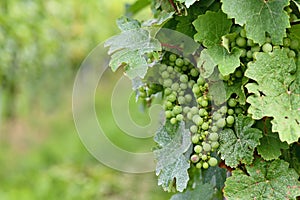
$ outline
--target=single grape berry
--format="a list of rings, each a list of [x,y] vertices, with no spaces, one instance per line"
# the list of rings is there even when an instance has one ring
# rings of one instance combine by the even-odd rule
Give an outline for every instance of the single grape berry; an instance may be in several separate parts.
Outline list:
[[[241,37],[238,37],[236,40],[236,44],[240,47],[246,47],[247,42],[245,38]]]
[[[182,74],[180,77],[180,81],[183,83],[187,83],[188,81],[188,76],[186,74]]]
[[[235,107],[237,105],[237,101],[233,98],[230,98],[228,101],[228,105],[231,107]]]
[[[175,62],[175,63],[178,67],[182,67],[184,64],[184,62],[182,58],[177,58]]]
[[[193,144],[197,144],[199,141],[199,134],[198,136],[197,134],[192,137],[192,142]]]
[[[172,119],[171,117],[170,123],[172,124],[176,124],[177,123],[177,119],[173,117]]]
[[[234,122],[235,121],[233,115],[232,117],[231,115],[227,117],[226,120],[226,121],[228,125],[232,125]]]
[[[192,161],[190,162],[196,163],[200,160],[199,156],[195,154],[193,155],[192,155],[190,159]]]
[[[211,151],[211,145],[207,143],[204,143],[203,146],[203,150],[207,152]]]
[[[190,130],[192,133],[196,133],[198,131],[198,127],[196,125],[192,125],[190,128]]]
[[[207,162],[204,162],[202,165],[202,166],[204,169],[208,169],[209,165]]]
[[[222,128],[226,126],[226,121],[223,117],[222,119],[219,119],[216,123],[217,127]]]
[[[200,153],[202,151],[202,147],[200,145],[196,145],[194,148],[195,153]]]
[[[212,157],[208,160],[208,164],[213,167],[217,165],[218,164],[218,160],[216,158]]]
[[[269,43],[265,43],[262,47],[263,52],[266,52],[267,53],[272,51],[273,50],[273,46]]]
[[[178,114],[176,117],[177,122],[178,121],[182,121],[184,117],[183,116],[182,114]]]
[[[176,61],[177,57],[175,54],[171,54],[169,57],[169,61],[174,62]]]
[[[217,141],[219,138],[219,137],[218,133],[214,132],[212,133],[210,133],[209,138],[209,140],[213,141]]]
[[[209,128],[209,124],[206,122],[204,122],[201,127],[203,131],[204,130],[208,130]]]

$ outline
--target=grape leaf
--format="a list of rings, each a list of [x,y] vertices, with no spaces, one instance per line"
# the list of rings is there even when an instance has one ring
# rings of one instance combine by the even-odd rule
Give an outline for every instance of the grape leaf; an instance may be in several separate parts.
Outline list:
[[[177,0],[177,2],[184,3],[187,8],[188,8],[192,5],[197,1],[199,0]]]
[[[198,183],[194,189],[189,189],[182,193],[180,193],[176,194],[171,197],[171,200],[212,200],[214,190],[212,185],[207,183],[203,184],[204,183]]]
[[[234,168],[238,166],[240,162],[246,164],[251,164],[253,160],[253,154],[255,147],[259,144],[259,140],[262,136],[262,132],[258,129],[254,128],[251,128],[254,122],[250,117],[246,117],[239,115],[235,120],[234,131],[228,128],[221,131],[220,134],[220,146],[219,150],[221,154],[221,159],[225,160],[225,164],[229,166]]]
[[[207,78],[213,73],[215,66],[218,66],[220,73],[224,76],[228,75],[234,72],[236,68],[240,67],[240,59],[239,59],[242,53],[242,51],[238,48],[233,48],[232,52],[230,53],[223,47],[219,45],[216,45],[202,51],[199,60],[198,58],[197,66],[199,67],[201,75],[205,78]]]
[[[295,169],[294,170],[298,173],[299,177],[300,175],[300,145],[296,143],[295,143],[289,148],[291,149],[283,150],[283,159],[288,162],[290,163],[290,167]]]
[[[159,147],[160,148],[154,151],[154,155],[157,161],[156,172],[157,177],[158,175],[158,184],[162,185],[163,189],[170,192],[172,190],[172,186],[176,183],[176,190],[182,192],[187,186],[189,176],[187,171],[190,167],[189,158],[185,154],[189,149],[191,145],[191,138],[189,130],[185,129],[184,121],[175,127],[171,124],[167,122],[164,126],[159,129],[154,138]]]
[[[244,77],[241,79],[235,80],[233,85],[224,84],[224,85],[226,92],[226,100],[227,100],[233,95],[231,94],[236,94],[239,98],[237,99],[238,101],[241,105],[245,105],[246,103],[246,98],[244,89],[244,85],[248,82],[248,79],[245,77]]]
[[[278,133],[274,133],[272,132],[272,128],[270,120],[272,120],[270,118],[266,118],[266,119],[259,121],[256,126],[261,130],[263,130],[264,135],[260,140],[260,144],[257,148],[258,154],[260,154],[261,155],[263,159],[267,160],[278,159],[281,154],[281,149],[288,149],[289,147],[287,143],[285,142],[281,142],[279,138]]]
[[[175,12],[170,12],[162,11],[160,12],[158,17],[153,19],[150,19],[142,23],[142,26],[146,27],[147,26],[151,27],[152,26],[156,25],[157,26],[161,25],[165,23],[170,19],[172,18]]]
[[[254,80],[258,83],[252,83],[245,85],[249,93],[255,93],[247,98],[247,102],[251,104],[248,110],[248,112],[252,114],[253,119],[260,119],[266,116],[275,118],[271,121],[273,126],[272,128],[273,132],[278,132],[281,141],[287,141],[289,144],[297,141],[300,136],[300,88],[299,90],[300,84],[299,78],[300,73],[298,69],[298,75],[293,74],[296,70],[296,66],[293,59],[288,58],[287,53],[283,50],[278,49],[271,53],[258,53],[256,62],[249,64],[245,74],[249,78]]]
[[[282,160],[276,160],[271,162],[265,161],[261,159],[257,159],[251,166],[246,165],[247,175],[241,169],[234,170],[232,176],[226,179],[224,191],[225,196],[228,200],[245,199],[269,200],[288,199],[295,199],[300,193],[300,182],[297,180],[299,176],[297,174],[294,170],[289,168],[289,164]]]
[[[125,21],[119,25],[123,31],[120,35],[115,36],[107,40],[104,45],[106,47],[110,46],[108,52],[111,56],[111,60],[109,64],[112,70],[115,71],[120,67],[123,66],[125,67],[125,72],[128,77],[132,79],[139,77],[143,78],[147,71],[148,65],[146,59],[144,56],[145,53],[156,51],[160,51],[161,47],[160,43],[155,39],[151,37],[149,31],[136,27],[136,23],[132,22]]]
[[[135,1],[135,2],[131,4],[127,4],[126,7],[126,15],[131,16],[136,14],[151,4],[151,0],[139,0]]]
[[[222,9],[230,18],[234,18],[236,23],[242,26],[245,25],[246,32],[248,38],[252,39],[253,41],[262,45],[266,42],[266,32],[270,35],[272,39],[272,43],[276,45],[282,44],[283,39],[286,35],[286,28],[290,27],[289,17],[285,11],[284,12],[284,7],[289,6],[289,0],[275,0],[271,1],[257,0],[221,0],[222,4]]]
[[[213,46],[217,44],[220,44],[222,37],[223,36],[229,33],[230,29],[232,25],[232,21],[228,19],[227,18],[226,14],[220,11],[218,12],[207,11],[204,15],[199,15],[199,16],[193,23],[194,26],[197,32],[194,37],[195,41],[199,41],[199,42],[203,43],[204,46],[207,47]]]

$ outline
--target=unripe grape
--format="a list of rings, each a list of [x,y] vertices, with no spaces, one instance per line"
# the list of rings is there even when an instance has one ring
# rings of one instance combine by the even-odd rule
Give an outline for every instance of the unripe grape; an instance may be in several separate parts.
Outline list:
[[[192,133],[196,133],[198,131],[198,127],[196,125],[192,125],[190,128],[190,130]]]
[[[191,109],[187,106],[183,108],[183,112],[186,113],[188,113],[190,110]]]
[[[216,126],[212,126],[211,131],[213,132],[217,132],[218,131],[218,127]]]
[[[291,50],[290,50],[288,54],[288,57],[291,58],[295,58],[296,56],[296,55],[295,51]]]
[[[166,96],[167,95],[170,95],[172,93],[172,89],[170,88],[165,88],[164,92]]]
[[[211,143],[211,147],[214,149],[217,149],[219,146],[219,142],[218,141],[214,141]]]
[[[178,121],[182,121],[184,117],[183,116],[182,114],[178,114],[176,117],[177,122]]]
[[[174,92],[175,91],[179,90],[179,86],[180,88],[179,83],[175,82],[177,83],[173,83],[171,86],[171,88]]]
[[[188,81],[188,76],[186,74],[182,74],[180,77],[180,81],[183,83],[187,83]]]
[[[246,47],[247,42],[245,38],[241,37],[238,37],[236,40],[236,44],[240,47]]]
[[[170,119],[170,123],[172,124],[176,124],[177,122],[176,117],[175,119],[174,117]]]
[[[246,36],[246,30],[244,29],[243,28],[240,32],[240,36],[245,38]]]
[[[222,118],[222,115],[219,113],[217,113],[215,112],[212,117],[214,118],[212,119],[216,121]]]
[[[206,115],[207,111],[203,108],[199,109],[199,112],[198,112],[201,117],[207,116]]]
[[[209,140],[212,141],[216,141],[220,138],[219,137],[218,133],[214,132],[212,133],[210,133],[209,136]]]
[[[187,114],[187,118],[190,120],[192,120],[193,115],[192,112],[189,111]]]
[[[173,115],[172,111],[167,110],[166,112],[165,110],[165,114],[166,118],[171,118]]]
[[[165,71],[164,70],[161,74],[161,75],[163,79],[167,79],[169,76],[169,72]]]
[[[203,100],[201,103],[202,108],[203,107],[207,107],[209,104],[207,100]]]
[[[226,106],[222,106],[219,111],[220,111],[221,114],[226,114],[227,112],[227,107]]]
[[[251,47],[255,45],[254,41],[252,39],[248,39],[247,42],[247,46],[251,46]]]
[[[198,115],[194,115],[192,119],[195,124],[197,125],[201,125],[203,123],[203,119]]]
[[[204,162],[205,161],[208,159],[207,154],[206,156],[205,154],[201,156],[201,158]]]
[[[228,105],[231,107],[235,107],[237,105],[237,101],[233,98],[230,98],[228,101]]]
[[[167,69],[168,72],[171,73],[175,70],[174,69],[172,66],[168,66]]]
[[[226,126],[226,121],[223,117],[222,119],[219,119],[216,123],[217,127],[222,128]]]
[[[184,90],[187,89],[188,85],[185,83],[180,83],[180,88]]]
[[[193,67],[190,71],[191,76],[193,77],[197,77],[199,74],[199,72],[194,68]]]
[[[199,161],[196,165],[196,168],[201,169],[202,167],[201,161],[200,163]]]
[[[201,127],[203,131],[204,130],[208,130],[209,128],[209,124],[206,122],[204,122]]]
[[[174,115],[180,114],[182,111],[182,107],[177,105],[175,107],[174,105],[173,111]]]
[[[203,143],[203,147],[202,147],[204,151],[208,152],[211,151],[211,145],[207,143]]]
[[[200,159],[198,155],[194,154],[195,155],[192,155],[190,159],[192,163],[197,163]]]
[[[244,75],[243,74],[241,70],[236,70],[235,73],[235,77],[240,78]]]
[[[228,125],[232,125],[234,122],[235,121],[233,116],[228,116],[226,119],[226,121]]]
[[[216,158],[212,157],[208,160],[208,164],[213,167],[217,165],[218,164],[218,160]]]
[[[185,104],[185,97],[181,96],[179,96],[178,99],[178,103],[182,105],[183,104]]]
[[[233,115],[234,114],[234,110],[232,109],[228,109],[227,113],[229,114],[227,115]]]
[[[193,135],[192,138],[192,142],[193,144],[197,144],[199,141],[199,135],[197,134],[195,135]]]
[[[161,71],[165,71],[167,69],[167,65],[166,64],[163,64],[159,65],[159,70]]]
[[[237,107],[236,109],[235,107],[235,112],[237,115],[242,113],[243,112],[242,108]]]
[[[200,76],[197,80],[197,84],[200,86],[202,86],[206,83],[204,78]]]
[[[199,89],[198,85],[194,85],[192,90],[194,94],[199,94],[200,92],[200,87]]]
[[[253,54],[251,50],[248,50],[246,56],[246,57],[250,59],[253,58]]]
[[[192,101],[192,96],[190,94],[186,94],[185,97],[186,102],[189,103]]]
[[[290,38],[284,38],[283,41],[283,46],[285,47],[289,47],[291,43],[291,42]]]
[[[184,62],[182,58],[177,58],[175,62],[176,65],[180,67],[182,67],[184,64]]]
[[[267,53],[272,51],[273,50],[273,46],[269,43],[265,43],[262,47],[263,52],[266,52]]]
[[[190,109],[190,112],[194,115],[198,113],[198,108],[194,106]],[[200,116],[201,116],[201,115],[200,114]]]
[[[177,57],[175,54],[171,54],[169,57],[169,61],[174,62],[176,61]]]
[[[202,165],[203,169],[208,169],[209,165],[207,162],[204,162]]]
[[[202,151],[202,147],[200,145],[196,145],[194,148],[195,153],[200,153]]]
[[[173,94],[169,94],[171,95],[167,96],[167,100],[171,102],[174,102],[176,100],[176,96]]]
[[[165,79],[163,83],[163,86],[166,87],[171,87],[172,83],[173,83],[171,79]]]

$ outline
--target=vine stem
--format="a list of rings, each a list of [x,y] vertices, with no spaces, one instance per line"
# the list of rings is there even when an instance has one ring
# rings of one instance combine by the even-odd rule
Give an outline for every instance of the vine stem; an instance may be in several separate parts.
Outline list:
[[[174,0],[169,0],[170,3],[174,9],[177,14],[178,12],[178,10],[176,6],[173,1]]]

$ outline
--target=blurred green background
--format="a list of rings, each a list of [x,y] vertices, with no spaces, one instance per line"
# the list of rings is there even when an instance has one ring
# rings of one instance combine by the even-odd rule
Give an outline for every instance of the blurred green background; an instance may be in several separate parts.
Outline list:
[[[124,13],[125,2],[131,4],[132,0],[89,1],[81,0],[68,0],[64,1],[56,0],[0,0],[0,7],[0,200],[72,199],[101,199],[105,200],[124,199],[168,199],[169,195],[164,193],[157,185],[157,181],[154,173],[142,174],[129,174],[118,172],[103,165],[91,156],[82,144],[76,132],[72,116],[72,89],[77,70],[84,59],[95,46],[118,32],[115,20]],[[108,75],[103,87],[98,88],[96,100],[96,108],[106,113],[102,119],[105,125],[104,129],[109,133],[108,137],[119,146],[130,150],[141,149],[147,151],[154,145],[151,139],[141,141],[132,139],[124,134],[113,121],[110,106],[110,92],[114,82],[120,77],[120,73]],[[140,112],[134,101],[130,101],[133,112],[133,118],[140,119],[141,124],[147,124],[149,120],[148,115]],[[139,16],[144,16],[150,12],[146,11]]]

